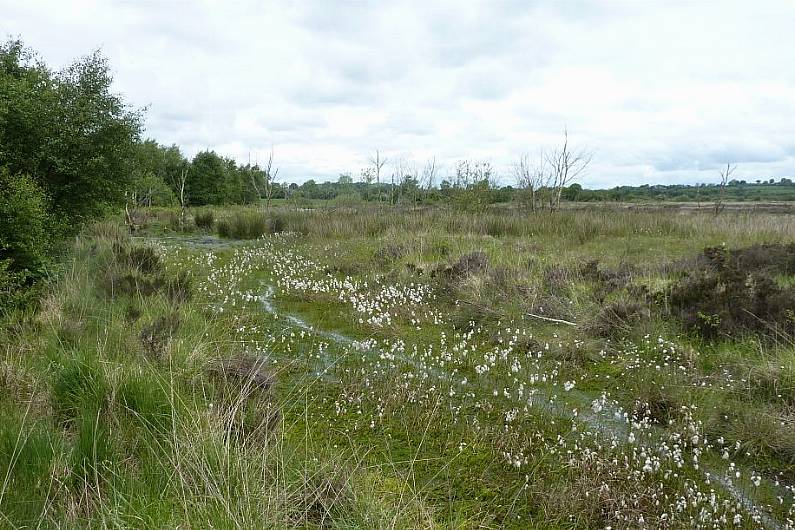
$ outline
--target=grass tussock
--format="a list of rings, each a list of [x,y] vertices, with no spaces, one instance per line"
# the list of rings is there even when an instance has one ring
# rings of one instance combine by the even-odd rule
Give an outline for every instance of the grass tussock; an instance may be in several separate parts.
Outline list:
[[[214,226],[215,222],[215,213],[211,210],[204,210],[206,211],[195,212],[193,216],[195,224],[198,229],[207,231],[211,230]]]
[[[243,212],[234,214],[230,217],[220,219],[217,224],[218,232],[221,237],[233,239],[256,239],[268,233],[268,222],[267,217],[257,212]]]

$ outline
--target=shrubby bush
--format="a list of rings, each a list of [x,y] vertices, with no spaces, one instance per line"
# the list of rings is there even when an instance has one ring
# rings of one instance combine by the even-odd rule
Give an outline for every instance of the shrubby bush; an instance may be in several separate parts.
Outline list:
[[[47,210],[47,199],[41,187],[28,175],[12,175],[6,170],[0,170],[0,258],[9,262],[8,269],[19,272],[25,272],[31,275],[38,275],[44,266],[50,241],[49,233],[51,228]]]
[[[672,287],[667,300],[672,312],[682,320],[686,328],[707,340],[713,340],[723,337],[735,337],[744,333],[750,333],[773,338],[792,337],[795,332],[795,287],[781,287],[776,281],[775,274],[790,275],[795,271],[795,244],[785,245],[756,245],[743,249],[729,250],[724,247],[714,247],[706,248],[695,269],[689,272]]]
[[[141,112],[129,108],[120,96],[111,91],[112,78],[107,60],[97,52],[80,59],[60,71],[51,70],[17,39],[0,44],[0,178],[0,301],[4,310],[17,305],[30,295],[23,289],[33,285],[43,274],[53,242],[57,237],[76,232],[84,222],[104,214],[112,207],[122,204],[133,178],[133,157],[141,128]]]
[[[47,68],[34,53],[16,39],[0,45],[0,91],[4,96],[0,114],[0,163],[12,174],[29,174],[50,198],[53,213],[76,229],[81,222],[105,213],[108,206],[121,204],[133,178],[135,148],[141,131],[141,112],[129,108],[120,96],[111,91],[112,78],[107,60],[97,51],[56,72]]]
[[[0,173],[0,313],[23,305],[31,295],[25,289],[43,274],[47,261],[47,253],[51,244],[50,232],[51,228],[47,210],[47,200],[43,191],[32,178],[25,175],[11,175],[4,168]]]

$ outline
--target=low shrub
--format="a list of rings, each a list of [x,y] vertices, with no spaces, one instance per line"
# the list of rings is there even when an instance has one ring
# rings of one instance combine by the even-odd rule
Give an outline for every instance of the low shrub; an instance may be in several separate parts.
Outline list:
[[[446,280],[458,281],[472,275],[486,271],[488,267],[488,257],[481,251],[476,251],[468,254],[463,255],[455,262],[451,264],[438,266],[431,273],[431,277],[439,277]]]
[[[166,297],[174,304],[178,304],[186,302],[192,298],[193,292],[193,281],[191,275],[187,272],[181,271],[174,276],[166,278],[164,282],[164,288]]]
[[[649,307],[638,302],[617,301],[602,306],[587,322],[585,326],[586,333],[598,337],[614,339],[618,339],[630,333],[634,326],[644,319],[649,317]]]
[[[407,255],[408,251],[404,245],[397,243],[388,243],[375,251],[374,256],[379,263],[387,264],[391,264]]]
[[[624,288],[628,286],[637,271],[633,266],[627,263],[623,262],[616,268],[607,267],[600,264],[598,260],[591,260],[581,265],[579,273],[582,278],[596,283],[596,297],[601,303],[611,293]]]
[[[269,366],[266,358],[250,354],[244,353],[233,357],[215,361],[209,365],[209,373],[219,392],[219,405],[218,412],[221,413],[228,432],[237,442],[243,443],[266,440],[277,429],[282,416],[274,390],[275,377]]]
[[[0,260],[0,317],[4,314],[27,306],[36,296],[37,289],[33,289],[32,287],[30,274],[25,271],[15,271],[10,269],[12,263],[11,260]]]
[[[162,271],[163,267],[159,256],[152,247],[142,246],[135,246],[124,252],[121,256],[127,266],[144,274],[151,274]]]
[[[795,260],[795,245],[759,245],[731,252],[723,247],[711,247],[704,250],[700,268],[687,274],[673,285],[667,297],[669,310],[682,321],[687,329],[707,340],[714,340],[720,337],[735,337],[744,333],[750,333],[771,338],[792,337],[795,332],[795,287],[782,288],[771,274],[790,271],[791,260]]]
[[[32,178],[25,175],[11,175],[5,170],[0,169],[0,261],[7,261],[6,268],[13,272],[25,272],[28,277],[40,276],[48,260],[47,255],[50,243],[50,221],[47,209],[47,199],[43,191]]]
[[[543,270],[543,285],[546,292],[554,294],[568,292],[573,284],[581,278],[575,270],[559,265],[550,265]]]
[[[139,339],[147,357],[154,359],[159,359],[163,357],[172,338],[180,326],[181,322],[178,313],[171,313],[155,320],[151,325],[144,327],[139,335]]]

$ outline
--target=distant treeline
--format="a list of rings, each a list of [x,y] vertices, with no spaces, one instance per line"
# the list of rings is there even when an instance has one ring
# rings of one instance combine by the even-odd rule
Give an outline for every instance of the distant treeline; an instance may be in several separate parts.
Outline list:
[[[462,188],[444,179],[439,186],[429,189],[420,187],[415,181],[408,179],[399,184],[382,184],[353,182],[344,176],[339,180],[328,182],[307,181],[302,184],[276,185],[278,191],[274,192],[274,198],[282,198],[343,201],[376,201],[400,203],[410,202],[431,203],[454,201]],[[577,182],[563,189],[562,198],[567,201],[590,202],[606,201],[619,202],[669,201],[676,202],[710,202],[718,199],[721,192],[719,184],[677,185],[656,185],[622,186],[609,189],[585,189]],[[782,178],[777,182],[772,179],[758,182],[732,181],[724,189],[724,201],[795,201],[795,184],[789,178]],[[483,186],[488,203],[523,202],[526,190],[509,185],[497,186],[489,183]],[[537,193],[543,198],[546,189],[542,188]]]

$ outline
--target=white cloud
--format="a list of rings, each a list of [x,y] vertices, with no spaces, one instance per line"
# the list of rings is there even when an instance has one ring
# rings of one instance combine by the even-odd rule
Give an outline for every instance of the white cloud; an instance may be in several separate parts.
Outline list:
[[[334,178],[341,172],[357,172],[377,147],[390,156],[436,157],[447,168],[464,156],[486,158],[506,174],[512,159],[524,151],[533,153],[558,141],[565,124],[575,142],[595,150],[594,164],[583,183],[593,186],[648,182],[714,181],[719,165],[731,159],[748,180],[795,174],[795,69],[787,56],[795,47],[795,35],[789,30],[795,7],[790,1],[666,3],[589,2],[572,0],[556,3],[500,2],[279,3],[239,2],[20,2],[0,0],[0,33],[20,36],[56,68],[100,46],[113,64],[117,88],[136,106],[148,105],[147,134],[163,143],[180,145],[189,156],[208,147],[243,161],[263,158],[273,145],[285,179]]]

